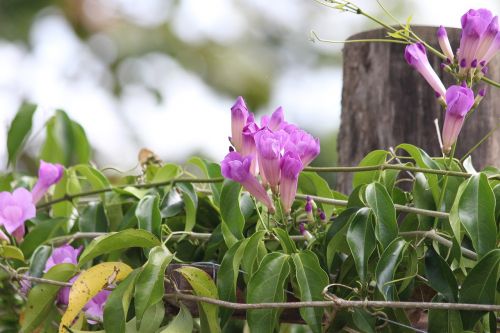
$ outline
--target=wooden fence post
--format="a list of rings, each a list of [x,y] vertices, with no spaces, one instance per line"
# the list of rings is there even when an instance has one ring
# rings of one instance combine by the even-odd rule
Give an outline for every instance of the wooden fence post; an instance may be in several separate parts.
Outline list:
[[[442,126],[443,112],[436,101],[433,90],[419,74],[407,64],[404,58],[404,45],[389,43],[346,43],[343,52],[343,82],[341,122],[337,146],[340,166],[356,166],[366,154],[375,149],[387,149],[402,143],[408,143],[421,147],[433,156],[441,155],[434,123],[436,116]],[[479,108],[464,126],[458,141],[456,156],[461,157],[485,135],[500,123],[500,89],[481,83],[480,87],[487,87],[487,94]],[[500,166],[500,129],[472,154],[473,165],[479,170],[487,165]],[[454,83],[452,76],[440,69],[441,59],[428,51],[429,61],[443,81],[446,87]],[[414,31],[424,40],[439,49],[436,37],[436,27],[414,27]],[[347,194],[351,189],[352,174],[338,173],[338,189]],[[500,59],[498,55],[489,65],[488,77],[496,81],[500,81]],[[377,29],[354,35],[350,39],[384,38],[386,33],[383,29]],[[460,38],[460,29],[447,29],[451,44],[454,50],[458,47]]]

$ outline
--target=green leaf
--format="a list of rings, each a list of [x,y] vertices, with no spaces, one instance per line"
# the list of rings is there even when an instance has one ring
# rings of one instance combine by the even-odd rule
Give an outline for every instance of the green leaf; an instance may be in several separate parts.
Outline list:
[[[465,279],[461,287],[460,296],[459,298],[461,303],[484,304],[498,304],[495,299],[497,286],[500,276],[500,249],[495,249],[483,256],[478,263],[474,266]],[[472,329],[479,318],[485,314],[485,312],[477,311],[462,311],[461,314],[463,324],[465,329]]]
[[[188,309],[180,302],[180,308],[179,312],[173,320],[166,327],[162,329],[159,333],[179,333],[184,332],[188,333],[193,331],[193,319]]]
[[[319,301],[323,300],[322,290],[328,285],[329,281],[328,275],[326,273],[321,267],[317,257],[311,250],[306,250],[292,255],[293,263],[294,263],[298,289],[298,293],[301,301]],[[300,309],[301,317],[305,320],[311,330],[316,333],[320,333],[322,329],[323,308],[312,308],[304,307]]]
[[[209,162],[198,157],[193,157],[187,162],[195,165],[203,172],[205,176],[211,179],[218,178],[222,178],[220,167],[218,163]],[[210,184],[215,205],[218,207],[220,206],[220,198],[222,187],[222,183],[217,182]]]
[[[329,270],[333,262],[334,257],[336,253],[341,252],[347,253],[350,251],[348,245],[346,238],[349,223],[357,210],[357,208],[348,208],[341,213],[330,225],[325,237],[326,251],[326,256],[327,266]]]
[[[17,247],[10,245],[4,245],[0,244],[0,257],[2,257],[8,259],[15,259],[20,261],[24,261],[24,256],[22,251]]]
[[[266,255],[262,261],[256,273],[251,277],[247,287],[247,303],[253,304],[254,303],[281,302],[285,301],[285,283],[290,273],[289,256],[278,252],[274,252]],[[251,332],[268,333],[273,333],[278,323],[279,313],[279,309],[257,309],[257,310],[247,310],[247,321]]]
[[[20,247],[26,257],[30,257],[37,247],[53,237],[62,235],[63,231],[63,227],[66,221],[65,219],[60,218],[51,219],[43,220],[38,223],[27,233],[25,238],[20,245]]]
[[[144,314],[138,332],[143,333],[153,333],[157,332],[160,327],[164,317],[165,317],[165,307],[163,301],[159,301],[148,308]],[[137,322],[136,325],[137,328]]]
[[[196,215],[198,203],[198,197],[196,193],[192,184],[184,183],[180,183],[176,185],[182,191],[182,198],[184,203],[184,207],[186,214],[185,231],[191,231],[196,223]]]
[[[437,162],[433,161],[427,154],[426,152],[419,148],[415,146],[408,144],[402,144],[398,146],[397,145],[396,149],[402,149],[406,151],[415,161],[416,165],[421,168],[427,168],[439,170],[440,168]],[[439,201],[440,193],[439,179],[436,174],[432,174],[426,173],[425,176],[427,179],[436,205]]]
[[[367,205],[371,208],[374,214],[376,223],[375,228],[375,234],[378,241],[379,241],[383,248],[387,247],[398,235],[398,226],[396,220],[396,211],[393,202],[386,189],[382,184],[376,182],[368,185],[365,192],[366,194]]]
[[[229,180],[225,180],[222,186],[220,201],[220,208],[222,220],[222,231],[225,242],[228,248],[235,244],[238,240],[243,238],[243,232],[245,221],[242,213],[240,207],[239,199],[240,195],[241,187],[239,183]]]
[[[265,232],[263,231],[258,231],[253,234],[248,240],[241,263],[241,266],[245,273],[244,278],[247,282],[250,278],[258,268],[260,262],[267,253],[266,247],[265,247],[263,239]]]
[[[239,273],[239,269],[242,258],[248,242],[248,239],[243,239],[234,244],[225,254],[221,264],[217,273],[217,286],[220,299],[225,301],[236,302],[236,295],[237,281]],[[232,309],[222,308],[220,310],[221,325],[223,328],[234,311]]]
[[[170,163],[167,163],[157,170],[152,182],[164,182],[172,180],[177,178],[182,174],[182,170],[178,165]]]
[[[273,231],[278,239],[279,243],[280,242],[281,246],[286,254],[291,254],[297,252],[297,249],[295,244],[291,239],[287,231],[280,228],[273,228]]]
[[[467,233],[471,239],[473,245],[479,256],[483,255],[496,247],[496,240],[497,228],[495,220],[495,197],[485,174],[480,173],[472,176],[468,179],[462,194],[458,199],[458,216]]]
[[[429,309],[429,319],[428,328],[429,332],[456,333],[464,333],[462,322],[459,311],[453,310],[447,310]],[[443,302],[447,300],[441,295],[436,295],[432,300],[432,302]]]
[[[372,166],[379,165],[385,163],[388,152],[383,150],[374,150],[367,155],[362,159],[358,165],[359,167],[368,166]],[[378,180],[380,174],[380,170],[374,170],[372,171],[368,171],[358,172],[354,174],[353,179],[352,187],[355,188],[360,185],[372,183],[374,181]]]
[[[159,206],[159,197],[156,193],[155,195],[146,195],[140,200],[136,209],[136,216],[138,220],[138,225],[140,229],[146,230],[152,233],[158,237],[162,236],[161,235],[161,220],[162,222],[161,214]]]
[[[91,148],[89,143],[85,132],[82,126],[75,121],[71,121],[71,125],[73,140],[74,141],[73,148],[73,159],[72,164],[83,163],[88,163],[91,158]]]
[[[458,298],[458,285],[454,275],[446,261],[435,251],[433,247],[429,247],[425,257],[425,270],[429,285],[435,290],[442,294],[448,302],[457,302]]]
[[[89,203],[83,210],[78,219],[78,226],[80,232],[107,232],[108,230],[107,226],[108,222],[106,216],[102,203]]]
[[[414,206],[418,208],[430,210],[436,210],[436,204],[433,197],[432,192],[426,177],[423,173],[419,172],[415,174],[415,180],[412,191],[414,202]],[[434,219],[433,217],[418,214],[417,217],[420,225],[418,229],[425,230],[429,230],[433,227]]]
[[[367,275],[368,265],[368,261],[376,246],[375,234],[371,218],[370,209],[366,208],[362,208],[357,211],[353,217],[346,235],[347,242],[351,251],[361,282],[367,282],[368,274]]]
[[[7,139],[8,165],[12,164],[15,165],[16,158],[19,153],[22,149],[27,138],[31,130],[32,124],[33,115],[37,108],[35,104],[23,103],[20,107],[15,116],[12,122],[8,131]]]
[[[175,270],[183,275],[183,276],[189,283],[193,289],[195,295],[218,299],[217,289],[211,277],[205,272],[195,267],[186,266]],[[218,308],[216,305],[205,303],[200,303],[198,304],[200,315],[201,329],[201,333],[220,333],[221,330],[218,319]]]
[[[361,330],[362,332],[367,333],[375,333],[375,327],[376,317],[371,314],[367,312],[367,310],[359,308],[355,308],[354,310],[353,308],[353,316],[352,314],[353,321],[357,328]]]
[[[299,188],[302,193],[306,194],[319,196],[327,198],[334,199],[335,195],[330,188],[327,181],[316,173],[314,172],[301,172],[299,176],[298,185]],[[329,205],[317,202],[318,207],[325,212],[326,220],[328,221],[332,215],[336,208],[334,205]]]
[[[88,165],[81,164],[71,167],[71,168],[84,177],[88,181],[91,186],[91,190],[98,190],[110,188],[111,186],[107,178],[98,170]]]
[[[144,314],[149,307],[161,301],[164,295],[164,281],[165,271],[173,256],[163,245],[154,247],[150,252],[148,260],[144,265],[136,280],[134,297],[135,301],[135,310],[138,328],[140,327]]]
[[[79,261],[79,265],[80,267],[87,262],[100,255],[127,248],[134,247],[150,248],[152,247],[161,245],[161,243],[154,235],[147,231],[139,229],[127,229],[122,231],[111,233],[95,238],[85,249],[81,255]]]
[[[81,192],[79,180],[74,170],[65,170],[62,178],[56,185],[54,191],[54,198],[60,198],[73,194]],[[69,219],[73,212],[74,208],[74,204],[70,201],[66,201],[68,200],[52,205],[52,213],[53,217],[61,217]]]
[[[31,332],[37,328],[47,317],[48,314],[54,306],[54,301],[60,288],[60,286],[49,284],[41,283],[32,288],[28,296],[21,332]],[[67,282],[70,278],[74,276],[77,271],[75,266],[71,264],[60,264],[52,267],[42,278],[63,282]]]
[[[495,209],[495,216],[497,221],[500,220],[500,183],[493,188],[493,192],[495,197],[496,204]]]
[[[108,297],[104,306],[104,329],[112,333],[113,331],[120,332],[125,331],[126,320],[129,307],[132,297],[136,279],[139,272],[139,270],[135,270],[113,290]]]
[[[387,301],[393,301],[397,300],[395,282],[393,282],[395,273],[402,258],[407,245],[406,241],[400,238],[396,238],[383,252],[378,263],[375,272],[377,281],[377,287]]]
[[[30,263],[28,273],[31,276],[37,277],[41,277],[45,268],[46,262],[50,256],[52,251],[51,247],[46,245],[42,245],[35,249],[30,259]]]

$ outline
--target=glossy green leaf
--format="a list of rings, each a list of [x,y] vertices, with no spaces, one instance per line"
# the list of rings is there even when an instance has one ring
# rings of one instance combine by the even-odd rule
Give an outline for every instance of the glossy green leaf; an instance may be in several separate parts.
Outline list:
[[[164,295],[164,278],[166,268],[174,256],[169,252],[167,248],[162,245],[155,247],[150,251],[148,260],[144,265],[136,280],[134,297],[135,303],[135,310],[137,322],[137,327],[140,327],[144,314],[149,307],[161,301]]]
[[[398,146],[397,145],[396,149],[402,149],[406,151],[415,161],[416,165],[421,168],[440,169],[438,164],[430,158],[426,152],[419,148],[415,146],[408,144],[402,144]],[[425,176],[427,178],[435,203],[439,202],[440,192],[439,179],[436,174],[432,174],[426,173]]]
[[[430,210],[436,210],[436,205],[427,179],[423,173],[415,173],[415,179],[412,191],[414,202],[414,206],[418,208]],[[418,214],[417,217],[420,225],[418,229],[424,230],[428,230],[433,227],[434,219],[433,217]]]
[[[497,226],[495,220],[495,198],[492,190],[488,182],[486,175],[482,174],[476,174],[468,179],[462,194],[458,199],[458,216],[467,233],[471,239],[474,248],[480,256],[495,248],[496,242]]]
[[[102,203],[98,203],[89,203],[83,210],[78,219],[78,226],[80,232],[108,232],[108,223],[106,215]]]
[[[377,239],[384,248],[388,246],[398,235],[398,226],[396,220],[396,213],[393,202],[386,189],[382,184],[376,182],[368,185],[365,192],[368,207],[370,207],[374,214],[376,223],[375,226],[375,234]]]
[[[74,170],[65,170],[64,174],[60,181],[56,185],[54,191],[54,198],[61,198],[65,196],[81,192],[79,180]],[[75,207],[73,203],[69,201],[64,201],[59,203],[52,205],[52,213],[53,217],[60,217],[68,219],[70,218],[73,212]]]
[[[359,308],[355,308],[352,315],[353,321],[357,328],[361,330],[361,332],[366,333],[375,333],[375,327],[376,317],[372,315],[373,314],[367,312],[367,310]]]
[[[243,215],[240,208],[239,200],[241,188],[240,184],[229,180],[225,180],[222,186],[220,201],[220,208],[222,220],[222,231],[226,245],[230,247],[238,240],[244,238],[242,233],[244,228],[245,222]]]
[[[139,228],[147,231],[159,237],[161,236],[161,224],[162,220],[159,205],[159,195],[145,195],[139,202],[136,209],[136,216],[138,220],[138,224]]]
[[[319,301],[323,300],[322,290],[328,285],[329,281],[328,275],[326,273],[321,267],[317,257],[312,251],[306,250],[292,255],[297,282],[298,292],[301,301]],[[322,321],[324,309],[320,308],[312,308],[304,307],[300,309],[301,317],[305,320],[311,330],[316,333],[320,333],[322,330]]]
[[[74,170],[85,178],[91,186],[92,190],[97,190],[104,189],[112,187],[111,186],[108,179],[98,170],[88,165],[81,164],[72,167]]]
[[[71,121],[71,125],[73,140],[73,160],[71,164],[88,163],[91,158],[91,148],[86,135],[85,131],[81,125],[74,121]]]
[[[279,302],[285,301],[285,283],[290,273],[289,256],[278,252],[273,252],[265,256],[255,274],[251,277],[247,287],[247,303],[256,303]],[[272,333],[277,325],[280,311],[277,309],[257,309],[257,310],[247,310],[247,321],[250,328],[251,332],[268,333]]]
[[[184,207],[186,215],[185,231],[191,231],[196,223],[196,217],[198,202],[198,197],[196,193],[192,184],[184,183],[177,184],[177,186],[181,191],[182,193],[182,199],[184,203]]]
[[[51,219],[43,220],[37,223],[26,235],[24,240],[20,245],[20,247],[26,257],[30,257],[35,249],[40,245],[44,243],[49,239],[63,234],[63,228],[65,224],[66,220],[61,218],[57,218],[55,219]]]
[[[140,326],[138,330],[139,333],[155,333],[158,331],[165,316],[165,307],[163,301],[159,301],[148,308],[144,314]],[[137,316],[136,319],[137,321]],[[137,328],[137,323],[136,326]]]
[[[41,283],[32,288],[29,294],[25,309],[24,318],[22,325],[21,332],[31,332],[39,326],[47,317],[47,315],[54,306],[54,302],[58,292],[61,287],[56,285]],[[56,281],[67,282],[70,278],[74,276],[77,271],[75,266],[71,264],[59,264],[51,268],[43,277],[43,278]]]
[[[383,252],[378,263],[375,271],[377,286],[380,291],[386,300],[391,301],[397,300],[395,282],[393,282],[395,273],[398,266],[402,259],[404,251],[405,251],[407,244],[402,238],[396,238]]]
[[[135,270],[124,279],[109,295],[104,306],[104,328],[109,332],[121,332],[125,331],[126,320],[129,307],[133,293],[137,276],[140,271],[139,270]]]
[[[16,157],[23,148],[25,142],[31,130],[32,126],[32,121],[34,113],[38,107],[36,105],[27,103],[23,103],[20,107],[11,123],[10,127],[7,134],[7,144],[8,160],[8,164],[15,164]]]
[[[188,309],[180,302],[180,308],[179,312],[173,320],[164,328],[159,331],[159,333],[181,333],[185,332],[188,333],[193,331],[193,319]]]
[[[474,266],[465,279],[461,286],[459,299],[461,303],[486,304],[496,304],[496,295],[495,291],[500,277],[500,249],[495,249],[484,255],[478,263]],[[485,312],[475,311],[462,311],[461,314],[463,324],[465,329],[471,329],[480,317],[485,314]]]
[[[446,310],[430,309],[428,317],[428,328],[429,332],[456,333],[464,333],[461,317],[459,311],[455,310]],[[433,298],[432,302],[446,302],[446,299],[441,295],[437,295]]]
[[[495,216],[497,221],[500,220],[500,184],[497,184],[493,189],[493,191],[495,198],[496,203],[495,210]]]
[[[425,270],[429,285],[435,290],[443,295],[448,302],[457,302],[458,298],[458,285],[454,275],[446,261],[435,251],[433,247],[429,247],[425,256]]]
[[[10,245],[4,245],[0,244],[0,257],[7,259],[15,259],[21,261],[25,261],[23,253],[18,247]]]
[[[367,155],[362,159],[358,165],[359,167],[366,166],[372,166],[379,165],[385,163],[388,152],[383,150],[374,150]],[[355,188],[361,185],[366,184],[372,183],[374,181],[378,180],[380,174],[380,170],[373,170],[375,171],[370,171],[356,172],[353,176],[353,180],[352,187]]]
[[[250,278],[258,268],[260,262],[267,253],[266,247],[265,247],[263,239],[265,233],[264,231],[260,231],[253,234],[248,240],[247,246],[245,248],[243,257],[241,262],[241,266],[245,273],[244,278],[247,283]]]
[[[361,282],[367,282],[368,274],[368,261],[376,246],[375,232],[371,218],[370,209],[366,208],[361,208],[356,212],[351,221],[347,233],[346,238],[354,260]]]
[[[32,255],[31,255],[28,273],[31,276],[37,277],[41,277],[45,268],[46,262],[50,256],[52,251],[52,247],[45,245],[41,245],[34,250]]]
[[[221,178],[222,176],[219,164],[211,162],[209,162],[198,157],[193,157],[187,162],[195,165],[203,172],[205,176],[212,179],[217,178]],[[210,185],[215,205],[218,207],[220,206],[220,198],[222,187],[221,181],[216,183],[211,183]]]
[[[283,229],[279,228],[273,228],[273,232],[274,232],[277,238],[280,243],[282,248],[286,254],[291,254],[297,252],[297,248],[295,244],[291,239],[288,233],[288,232]]]
[[[152,247],[161,245],[161,242],[152,234],[146,230],[136,229],[127,229],[122,231],[111,233],[95,238],[84,250],[79,259],[79,266],[81,266],[87,262],[100,255],[127,248],[134,247],[150,248]]]
[[[172,180],[177,178],[182,174],[182,170],[178,165],[170,163],[167,163],[158,169],[152,181],[153,182],[157,183],[158,182],[164,182]]]
[[[318,174],[314,172],[301,172],[299,176],[298,185],[301,192],[305,194],[320,196],[321,197],[333,199],[334,198],[334,194],[330,188],[328,182]],[[336,208],[334,205],[327,205],[320,202],[317,202],[318,207],[324,211],[327,220],[329,220]]]
[[[341,252],[347,253],[350,251],[347,243],[346,236],[350,221],[353,216],[358,209],[356,208],[348,208],[341,213],[330,225],[328,229],[325,237],[326,251],[326,255],[327,267],[331,268],[334,257],[336,253]]]
[[[205,272],[195,267],[185,266],[176,270],[186,279],[193,289],[195,295],[218,299],[217,289],[211,277]],[[221,329],[219,324],[218,309],[216,305],[205,303],[199,303],[198,306],[200,315],[201,333],[220,333]]]

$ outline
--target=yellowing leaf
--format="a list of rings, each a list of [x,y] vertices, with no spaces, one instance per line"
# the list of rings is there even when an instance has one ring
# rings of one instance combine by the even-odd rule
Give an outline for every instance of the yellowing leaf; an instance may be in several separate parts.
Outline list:
[[[106,263],[101,263],[81,273],[73,284],[70,290],[68,307],[61,320],[59,328],[59,333],[66,333],[67,331],[64,327],[70,327],[73,321],[87,303],[90,300],[102,290],[111,284],[125,279],[132,271],[132,267],[120,262],[104,262]]]

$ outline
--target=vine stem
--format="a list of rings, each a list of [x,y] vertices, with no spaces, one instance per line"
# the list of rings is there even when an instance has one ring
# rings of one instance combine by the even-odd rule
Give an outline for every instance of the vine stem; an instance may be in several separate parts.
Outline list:
[[[368,307],[387,308],[412,309],[418,308],[423,309],[467,310],[470,311],[500,311],[500,305],[486,304],[451,303],[411,302],[377,301],[365,300],[361,301],[351,300],[346,300],[341,298],[335,297],[330,301],[314,301],[292,302],[260,303],[253,304],[229,302],[213,298],[181,293],[167,293],[164,298],[171,299],[182,300],[207,303],[235,310],[268,309],[298,309],[306,307],[323,308],[327,307],[342,308],[364,308]]]

